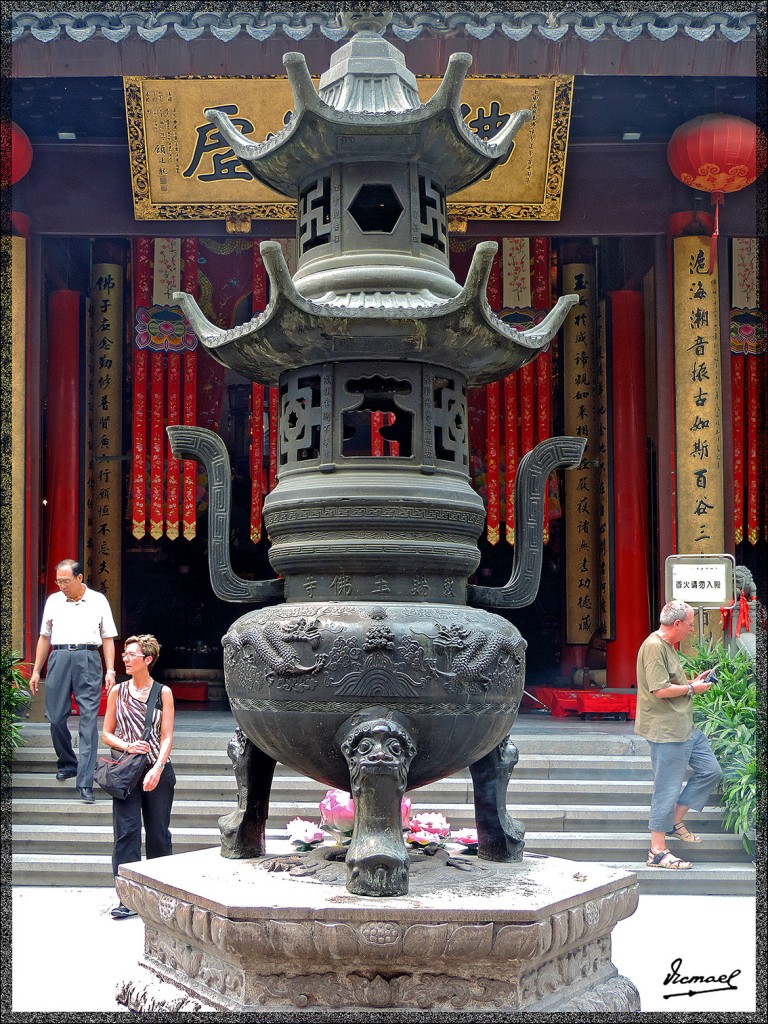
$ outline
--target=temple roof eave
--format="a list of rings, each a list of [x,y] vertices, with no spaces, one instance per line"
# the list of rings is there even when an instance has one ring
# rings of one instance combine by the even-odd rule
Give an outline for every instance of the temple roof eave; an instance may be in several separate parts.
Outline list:
[[[758,19],[765,16],[762,5],[746,4],[738,11],[714,5],[668,6],[663,9],[628,8],[624,3],[585,9],[578,8],[552,12],[538,10],[457,8],[400,8],[393,10],[392,33],[396,39],[408,42],[432,35],[452,35],[460,33],[477,40],[497,38],[530,44],[540,40],[555,46],[577,41],[598,49],[614,37],[626,45],[651,39],[664,44],[674,37],[691,39],[701,45],[721,38],[731,44],[754,42]],[[335,9],[306,11],[262,5],[255,10],[229,9],[214,12],[204,7],[191,10],[132,4],[129,9],[88,10],[86,5],[24,9],[16,4],[10,16],[9,41],[13,44],[28,35],[46,45],[65,39],[84,45],[94,37],[102,37],[115,44],[134,34],[146,45],[177,37],[185,42],[208,38],[230,45],[245,37],[261,42],[283,35],[294,41],[322,37],[338,42],[351,35],[348,27],[339,25]]]

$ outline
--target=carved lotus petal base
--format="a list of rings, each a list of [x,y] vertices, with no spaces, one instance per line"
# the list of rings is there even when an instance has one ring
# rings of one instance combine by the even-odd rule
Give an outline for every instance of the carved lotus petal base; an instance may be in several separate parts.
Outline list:
[[[469,871],[458,870],[445,858],[426,858],[408,896],[379,901],[349,895],[332,872],[320,877],[263,871],[256,861],[227,861],[214,849],[123,866],[116,886],[121,900],[140,914],[145,924],[145,954],[141,971],[137,968],[119,988],[118,1002],[138,1012],[203,1009],[235,1012],[317,1010],[545,1011],[636,1013],[641,1006],[633,983],[618,974],[609,957],[612,927],[635,911],[639,892],[635,874],[620,869],[528,855],[518,864],[471,863]],[[450,884],[451,870],[460,876],[460,884]]]

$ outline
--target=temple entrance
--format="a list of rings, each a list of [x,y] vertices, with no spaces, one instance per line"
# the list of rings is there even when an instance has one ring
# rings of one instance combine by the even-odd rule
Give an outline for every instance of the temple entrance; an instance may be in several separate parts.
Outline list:
[[[208,493],[206,475],[194,464],[171,460],[163,427],[182,420],[191,397],[193,421],[221,434],[231,455],[233,496],[229,541],[235,573],[249,580],[273,577],[260,508],[278,473],[277,434],[281,399],[276,390],[258,388],[201,352],[189,377],[190,333],[168,289],[194,290],[211,320],[224,328],[244,323],[267,304],[268,281],[253,239],[88,240],[51,237],[43,245],[47,350],[43,356],[44,423],[39,472],[43,490],[41,564],[48,567],[75,549],[85,554],[87,578],[117,605],[121,636],[150,630],[163,640],[163,669],[189,681],[208,681],[215,699],[221,698],[221,638],[237,608],[212,596],[207,579]],[[595,438],[589,477],[577,486],[592,488],[592,500],[568,488],[568,474],[554,473],[548,484],[542,581],[533,606],[505,614],[527,638],[528,685],[571,685],[596,644],[607,650],[610,676],[612,644],[624,650],[614,669],[629,687],[633,650],[659,615],[659,524],[672,516],[668,478],[669,444],[659,433],[668,382],[657,358],[657,239],[650,237],[590,239],[503,238],[489,287],[489,301],[507,322],[524,329],[549,310],[552,296],[589,284],[578,309],[588,309],[592,319],[564,329],[541,357],[502,384],[470,389],[467,399],[471,482],[487,504],[488,523],[480,542],[482,561],[472,583],[496,587],[508,580],[514,547],[514,496],[506,474],[543,437],[571,433]],[[121,373],[106,387],[97,285],[108,266],[122,279]],[[391,411],[366,412],[366,442],[374,455],[403,457]],[[459,236],[451,245],[453,273],[461,284],[477,239]],[[76,517],[61,523],[56,509],[74,503],[62,481],[63,449],[77,481]],[[54,396],[63,383],[83,416],[65,418]],[[626,530],[627,509],[639,506],[634,535]],[[98,407],[108,400],[120,408],[107,422]],[[161,260],[169,265],[174,284],[157,280]],[[290,266],[294,243],[282,242]],[[40,586],[40,601],[51,586],[47,576]],[[111,473],[109,490],[100,483],[106,469]],[[631,314],[620,304],[631,293]]]

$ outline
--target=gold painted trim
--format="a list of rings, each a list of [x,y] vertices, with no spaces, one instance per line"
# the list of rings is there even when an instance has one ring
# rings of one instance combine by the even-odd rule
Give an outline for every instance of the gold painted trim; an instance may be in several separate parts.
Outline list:
[[[123,76],[135,216],[137,220],[225,220],[228,231],[237,233],[250,230],[244,226],[250,220],[296,220],[296,204],[292,202],[242,203],[153,203],[151,199],[148,162],[143,127],[142,85],[146,81],[210,80],[215,81],[248,79],[252,76],[177,76],[164,79],[146,76]],[[535,203],[487,203],[448,201],[447,206],[450,230],[465,231],[468,221],[500,220],[509,221],[558,221],[561,215],[574,77],[569,75],[537,76],[468,76],[466,81],[547,79],[555,82],[543,200]],[[287,80],[286,76],[258,76],[262,80]],[[418,82],[435,81],[435,76],[419,76]]]

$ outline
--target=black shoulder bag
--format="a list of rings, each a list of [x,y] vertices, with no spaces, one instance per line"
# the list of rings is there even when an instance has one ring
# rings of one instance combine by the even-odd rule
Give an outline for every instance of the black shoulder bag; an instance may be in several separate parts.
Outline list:
[[[131,754],[123,753],[117,761],[103,756],[99,760],[94,773],[95,782],[111,796],[117,799],[126,799],[137,785],[146,767],[146,754]],[[151,732],[153,715],[162,687],[161,683],[154,681],[148,698],[144,732],[141,738],[148,742]]]

